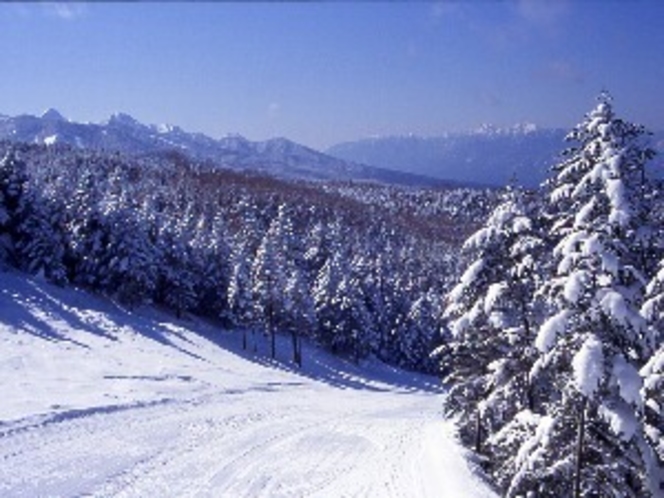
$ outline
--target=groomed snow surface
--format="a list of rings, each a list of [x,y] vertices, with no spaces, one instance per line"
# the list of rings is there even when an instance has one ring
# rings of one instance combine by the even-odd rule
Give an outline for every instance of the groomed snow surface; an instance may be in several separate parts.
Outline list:
[[[241,352],[239,332],[226,332],[192,319],[178,321],[155,310],[125,311],[109,302],[72,289],[62,289],[12,273],[0,274],[0,497],[89,496],[154,497],[406,497],[469,498],[494,496],[473,472],[454,436],[451,422],[441,419],[442,394],[436,379],[397,371],[374,361],[357,367],[305,344],[303,370],[293,369],[288,360],[288,340],[279,343],[279,361],[267,361],[267,341],[260,339],[258,354]]]

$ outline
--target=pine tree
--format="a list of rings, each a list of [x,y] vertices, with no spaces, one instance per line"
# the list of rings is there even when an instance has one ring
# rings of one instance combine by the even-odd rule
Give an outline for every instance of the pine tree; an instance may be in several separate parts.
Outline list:
[[[189,242],[193,237],[189,229],[191,221],[191,216],[185,215],[179,220],[173,216],[160,231],[157,243],[157,250],[161,257],[159,267],[160,273],[156,292],[159,300],[175,311],[177,317],[181,318],[183,313],[195,309],[198,303],[198,297],[196,293],[197,282]]]
[[[67,270],[65,265],[66,247],[66,238],[64,230],[64,210],[61,204],[48,204],[43,198],[32,195],[27,207],[25,215],[18,229],[17,253],[21,268],[31,274],[42,277],[58,285],[63,285],[67,283]]]
[[[231,271],[228,286],[227,303],[228,313],[225,317],[231,326],[242,329],[242,343],[244,351],[248,349],[248,345],[247,328],[254,326],[254,319],[252,302],[251,281],[251,276],[252,258],[244,241],[236,241],[232,250],[231,257]]]
[[[660,469],[660,487],[664,487],[664,261],[661,262],[659,271],[648,284],[647,289],[646,299],[641,308],[641,312],[651,328],[651,332],[656,344],[655,352],[647,363],[640,371],[644,384],[642,392],[645,402],[644,409],[645,413],[646,435],[652,446]]]
[[[25,162],[19,159],[15,151],[11,148],[0,162],[0,263],[4,261],[15,265],[15,244],[18,238],[18,228],[21,223],[25,206],[24,191],[27,180]]]
[[[493,211],[484,225],[464,243],[464,250],[473,258],[460,280],[447,297],[448,305],[445,314],[449,322],[452,338],[449,344],[440,348],[444,368],[448,371],[445,382],[452,385],[445,404],[448,413],[458,415],[461,437],[468,444],[490,456],[492,449],[485,446],[487,437],[495,433],[514,416],[518,410],[526,408],[532,403],[532,391],[527,374],[534,359],[532,346],[533,332],[538,317],[531,297],[538,282],[537,255],[542,246],[537,227],[523,193],[509,188],[503,195],[502,201]]]
[[[136,211],[124,207],[106,215],[112,228],[106,249],[107,253],[104,266],[108,274],[108,287],[104,290],[111,295],[116,296],[122,303],[132,307],[151,302],[155,295],[158,281],[158,267],[160,260],[159,252],[150,239],[147,227],[140,220]]]
[[[85,286],[93,290],[100,290],[106,283],[107,274],[102,270],[105,248],[108,244],[109,228],[101,208],[101,201],[102,195],[100,173],[93,170],[93,165],[85,163],[81,166],[80,177],[71,196],[67,201],[66,214],[67,253],[65,262],[68,269],[68,280]]]
[[[252,297],[255,310],[255,317],[261,321],[267,331],[270,338],[270,353],[272,359],[276,358],[276,336],[277,330],[283,322],[284,301],[287,277],[291,263],[287,258],[287,244],[290,222],[286,206],[279,206],[278,214],[271,223],[257,251],[252,268]]]
[[[396,332],[398,339],[398,355],[396,361],[398,365],[408,369],[435,373],[438,368],[437,359],[429,354],[440,346],[442,319],[442,312],[440,298],[432,290],[422,294],[413,301],[408,312],[402,321],[396,325]]]
[[[196,258],[195,265],[197,275],[198,287],[195,292],[199,296],[198,313],[216,317],[224,317],[228,312],[226,299],[230,276],[230,260],[231,254],[230,239],[223,213],[217,212],[209,222],[209,215],[200,220],[197,227],[195,238],[192,242],[192,247]]]
[[[286,318],[284,325],[286,330],[290,331],[292,340],[293,352],[293,362],[300,367],[302,366],[302,349],[301,345],[302,337],[307,336],[311,336],[315,320],[315,312],[313,300],[303,273],[298,267],[293,266],[291,273],[288,277],[285,288],[284,313]]]
[[[551,309],[550,315],[540,328],[535,343],[541,355],[531,370],[531,378],[551,386],[540,412],[546,414],[539,421],[534,433],[522,446],[530,455],[523,459],[509,490],[510,495],[531,491],[540,496],[593,496],[597,493],[609,496],[651,496],[654,492],[644,469],[650,468],[642,421],[641,381],[637,371],[651,352],[647,328],[639,313],[643,292],[645,254],[651,245],[644,166],[653,153],[642,143],[643,129],[615,117],[609,96],[603,94],[598,105],[568,137],[577,144],[566,152],[566,159],[554,168],[555,176],[550,184],[550,212],[555,221],[551,232],[558,242],[553,251],[554,273],[542,291]]]

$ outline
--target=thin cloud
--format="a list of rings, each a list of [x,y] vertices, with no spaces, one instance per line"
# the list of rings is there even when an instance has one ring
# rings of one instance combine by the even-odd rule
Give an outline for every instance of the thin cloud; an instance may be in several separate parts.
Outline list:
[[[484,90],[479,93],[479,100],[486,106],[495,108],[502,105],[503,101],[497,94],[490,90]]]
[[[567,1],[561,0],[518,0],[516,4],[516,10],[520,17],[531,24],[552,26],[558,23],[564,19],[569,9],[569,5]]]
[[[87,9],[86,5],[82,3],[52,2],[54,3],[42,3],[45,15],[67,21],[73,21],[85,16]]]
[[[563,60],[557,60],[550,62],[543,67],[536,71],[534,75],[538,79],[550,81],[581,84],[585,81],[585,77],[582,71],[575,67],[571,62]]]
[[[443,0],[433,4],[430,11],[431,17],[436,23],[440,22],[445,19],[454,15],[457,15],[460,11],[460,6],[458,2],[451,0]]]
[[[277,102],[273,102],[268,105],[267,113],[269,118],[271,119],[275,119],[279,116],[281,109],[281,104]]]

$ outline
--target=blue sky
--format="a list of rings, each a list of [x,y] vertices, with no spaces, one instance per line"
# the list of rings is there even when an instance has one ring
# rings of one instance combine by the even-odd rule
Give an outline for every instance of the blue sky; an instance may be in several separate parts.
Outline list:
[[[0,114],[37,114],[53,106],[72,120],[97,122],[120,110],[148,123],[171,123],[216,137],[237,132],[254,141],[280,135],[317,148],[366,136],[414,133],[424,135],[474,128],[485,122],[505,127],[525,120],[543,126],[572,127],[594,103],[594,97],[605,87],[614,95],[619,113],[653,129],[664,129],[664,2],[652,0],[516,1],[475,1],[426,2],[224,3],[0,3]]]

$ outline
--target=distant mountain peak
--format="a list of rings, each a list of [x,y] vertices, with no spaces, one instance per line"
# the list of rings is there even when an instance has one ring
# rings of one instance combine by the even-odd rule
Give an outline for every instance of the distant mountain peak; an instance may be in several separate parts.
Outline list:
[[[156,131],[161,134],[178,133],[183,133],[183,130],[178,126],[170,124],[165,123],[153,126]]]
[[[41,114],[41,119],[49,121],[67,121],[60,112],[53,108],[50,108],[45,111]]]
[[[471,133],[478,135],[525,135],[536,132],[540,129],[536,124],[529,122],[525,122],[521,123],[518,123],[510,127],[502,128],[490,123],[483,123]]]
[[[122,112],[116,112],[111,115],[106,124],[111,125],[134,126],[143,126],[140,122],[130,115],[126,113]]]

